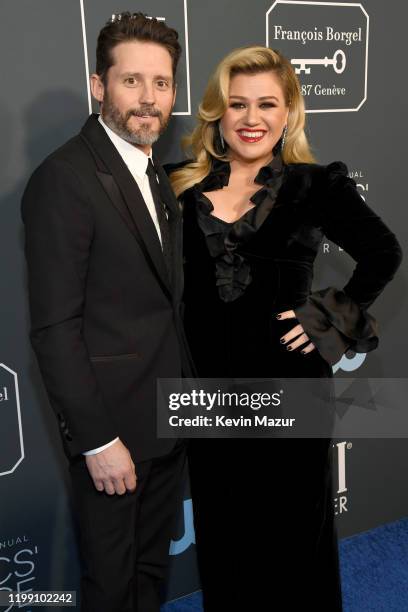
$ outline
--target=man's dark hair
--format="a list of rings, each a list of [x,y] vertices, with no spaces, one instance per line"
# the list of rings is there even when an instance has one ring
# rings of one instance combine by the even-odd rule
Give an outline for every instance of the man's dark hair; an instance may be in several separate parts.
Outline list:
[[[173,86],[175,86],[175,78],[177,66],[182,50],[178,40],[178,34],[176,30],[167,26],[165,23],[154,18],[150,18],[140,12],[135,13],[125,12],[113,16],[101,30],[98,37],[96,55],[96,72],[106,85],[107,70],[113,65],[112,49],[120,43],[136,41],[156,43],[165,47],[171,55],[172,60],[173,82]]]

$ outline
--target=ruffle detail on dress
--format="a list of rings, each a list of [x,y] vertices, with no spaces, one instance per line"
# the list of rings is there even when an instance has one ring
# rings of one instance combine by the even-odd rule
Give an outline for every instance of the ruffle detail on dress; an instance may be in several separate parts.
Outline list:
[[[283,178],[283,167],[281,158],[278,154],[270,164],[261,168],[255,179],[255,183],[260,184],[261,188],[251,196],[250,200],[255,206],[233,223],[228,223],[215,217],[211,214],[214,208],[210,200],[203,192],[221,188],[229,183],[230,164],[217,159],[213,159],[212,172],[199,183],[194,186],[198,222],[205,236],[208,249],[215,262],[216,284],[220,298],[225,302],[233,301],[242,295],[252,281],[250,263],[236,251],[251,238],[261,226],[268,216],[274,206]]]
[[[308,295],[306,301],[293,309],[299,322],[310,339],[325,360],[332,365],[338,362],[346,351],[350,349],[358,353],[365,353],[377,348],[379,342],[378,333],[378,323],[374,317],[354,301],[342,290],[330,286],[324,289],[316,291]]]
[[[236,250],[238,245],[235,232],[237,224],[247,226],[247,231],[252,231],[250,220],[254,215],[255,209],[249,210],[238,222],[229,224],[211,215],[209,209],[211,205],[202,194],[197,194],[198,212],[198,222],[204,234],[209,252],[215,261],[215,268],[216,284],[220,298],[225,302],[233,301],[241,295],[252,281],[250,265]]]

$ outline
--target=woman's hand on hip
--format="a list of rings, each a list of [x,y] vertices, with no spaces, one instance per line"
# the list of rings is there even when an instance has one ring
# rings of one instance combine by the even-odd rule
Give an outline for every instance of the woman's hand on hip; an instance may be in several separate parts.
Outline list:
[[[297,324],[280,339],[281,343],[285,345],[288,350],[294,350],[301,347],[301,354],[308,354],[316,348],[305,332],[301,324]],[[294,318],[296,318],[296,313],[292,310],[288,310],[276,314],[276,318],[280,320]]]

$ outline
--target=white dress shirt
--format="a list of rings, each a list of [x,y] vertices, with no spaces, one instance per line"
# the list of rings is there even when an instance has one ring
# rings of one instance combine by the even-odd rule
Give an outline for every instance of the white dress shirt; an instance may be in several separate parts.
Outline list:
[[[135,146],[129,143],[115,133],[107,126],[99,115],[98,119],[115,147],[121,156],[136,182],[141,192],[149,212],[156,228],[158,236],[161,243],[161,234],[155,206],[150,187],[149,179],[146,173],[149,157],[153,164],[152,154],[152,148],[148,156],[141,150]]]
[[[136,182],[140,190],[156,229],[160,241],[162,244],[161,234],[155,206],[151,191],[149,180],[146,172],[149,158],[152,159],[152,148],[148,156],[136,146],[129,143],[115,133],[107,126],[99,115],[99,120],[113,144],[121,156]],[[115,443],[119,439],[118,437],[102,446],[92,450],[82,453],[85,455],[97,454]]]

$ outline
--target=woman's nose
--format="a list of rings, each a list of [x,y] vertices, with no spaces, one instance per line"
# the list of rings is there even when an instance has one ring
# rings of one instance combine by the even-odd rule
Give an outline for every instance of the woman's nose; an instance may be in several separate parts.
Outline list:
[[[250,125],[255,125],[260,122],[259,121],[259,109],[256,107],[249,105],[247,108],[246,118],[246,122]]]

